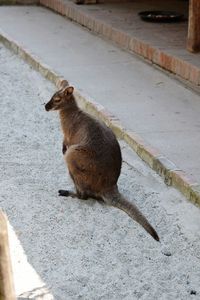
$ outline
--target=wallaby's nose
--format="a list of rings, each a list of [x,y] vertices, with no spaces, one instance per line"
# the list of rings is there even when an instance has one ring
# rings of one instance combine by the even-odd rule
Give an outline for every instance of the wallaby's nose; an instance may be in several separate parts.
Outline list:
[[[52,108],[51,107],[50,103],[47,103],[45,106],[45,110],[48,111]]]

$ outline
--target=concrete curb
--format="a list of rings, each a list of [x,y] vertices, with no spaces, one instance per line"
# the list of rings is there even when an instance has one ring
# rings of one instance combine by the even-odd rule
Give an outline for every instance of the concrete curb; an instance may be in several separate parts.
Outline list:
[[[200,185],[194,179],[190,177],[183,171],[156,149],[147,143],[138,135],[134,132],[128,130],[123,127],[119,119],[109,112],[101,105],[95,102],[89,96],[81,94],[77,89],[75,93],[78,103],[83,109],[106,123],[114,132],[119,139],[123,139],[138,155],[143,160],[164,179],[165,183],[176,188],[191,201],[196,204],[200,205]],[[53,70],[47,65],[41,62],[39,58],[24,47],[20,45],[13,39],[1,31],[0,34],[0,42],[15,53],[36,70],[40,72],[42,76],[49,80],[58,87],[64,78]]]

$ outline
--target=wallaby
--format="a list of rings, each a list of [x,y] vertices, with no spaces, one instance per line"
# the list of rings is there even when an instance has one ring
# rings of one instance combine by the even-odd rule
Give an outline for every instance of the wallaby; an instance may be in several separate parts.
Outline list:
[[[62,130],[64,135],[63,146],[62,151],[69,170],[69,173],[75,185],[76,193],[66,190],[59,190],[59,195],[75,197],[86,200],[90,197],[95,199],[102,200],[108,204],[118,208],[126,212],[129,216],[140,224],[155,240],[159,241],[158,235],[151,225],[134,204],[126,200],[122,194],[118,191],[117,182],[121,171],[122,159],[120,147],[118,142],[113,132],[107,126],[81,110],[77,104],[73,93],[74,89],[72,86],[69,86],[67,81],[63,81],[60,90],[56,92],[45,106],[46,111],[55,110],[59,110]]]

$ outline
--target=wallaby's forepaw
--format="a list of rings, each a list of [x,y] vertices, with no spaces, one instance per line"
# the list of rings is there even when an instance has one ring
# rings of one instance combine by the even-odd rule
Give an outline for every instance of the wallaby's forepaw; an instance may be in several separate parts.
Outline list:
[[[66,197],[70,196],[70,192],[67,190],[59,190],[58,192],[59,196],[65,196]]]
[[[67,150],[67,146],[63,143],[62,151],[63,155],[65,154]]]

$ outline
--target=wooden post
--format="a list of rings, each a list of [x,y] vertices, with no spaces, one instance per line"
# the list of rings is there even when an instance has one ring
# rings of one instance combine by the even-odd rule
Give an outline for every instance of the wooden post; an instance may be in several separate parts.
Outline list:
[[[189,15],[188,34],[187,45],[187,49],[192,52],[199,52],[200,50],[200,0],[190,0],[189,5]]]
[[[0,210],[0,300],[16,300],[14,289],[14,285],[13,282],[11,265],[9,249],[8,238],[7,223],[7,219],[5,215]]]

